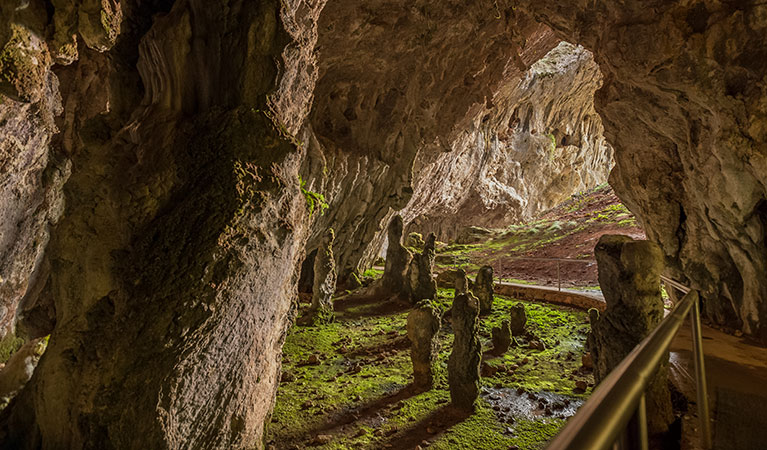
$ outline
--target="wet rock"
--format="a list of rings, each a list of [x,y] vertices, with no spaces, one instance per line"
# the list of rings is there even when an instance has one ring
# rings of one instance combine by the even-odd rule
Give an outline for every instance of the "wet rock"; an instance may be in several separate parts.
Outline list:
[[[312,302],[310,312],[313,315],[315,323],[327,323],[333,320],[333,310],[332,297],[336,288],[336,275],[335,262],[333,254],[333,244],[335,237],[333,229],[329,229],[326,233],[316,254],[313,267],[314,273],[314,279],[312,297]]]
[[[516,303],[511,307],[510,314],[510,325],[512,336],[522,336],[525,332],[525,328],[527,320],[526,313],[524,305],[520,303]]]
[[[591,313],[591,333],[587,340],[593,361],[594,377],[598,384],[662,321],[664,310],[660,290],[660,275],[663,268],[663,255],[657,244],[647,241],[636,241],[627,236],[613,235],[604,235],[599,240],[595,250],[600,284],[607,306],[602,316]],[[668,357],[655,374],[646,394],[649,432],[653,433],[664,432],[673,420],[672,408],[668,386]]]
[[[473,288],[474,295],[478,298],[480,310],[480,314],[484,315],[490,313],[492,309],[493,299],[493,268],[490,266],[483,266],[478,271]]]
[[[413,256],[407,271],[408,293],[410,299],[414,304],[425,299],[433,299],[436,297],[437,287],[433,275],[432,270],[434,262],[434,255],[435,237],[432,232],[427,238],[422,252]]]
[[[492,330],[492,353],[495,355],[502,355],[508,351],[511,343],[511,331],[509,321],[503,321],[499,327],[494,327]]]
[[[471,293],[456,295],[453,306],[452,324],[455,336],[454,346],[448,361],[448,380],[452,404],[461,410],[473,410],[479,391],[479,369],[481,358],[481,346],[478,336],[478,322],[479,308],[477,299]]]
[[[440,346],[437,337],[441,323],[440,309],[430,301],[425,300],[418,303],[414,309],[409,313],[407,320],[407,334],[411,344],[411,360],[413,365],[414,379],[414,386],[423,389],[430,389],[433,384],[435,372],[435,364]]]
[[[389,223],[387,231],[388,243],[384,273],[382,277],[380,287],[385,293],[394,294],[404,294],[408,288],[408,284],[406,274],[413,255],[403,246],[401,242],[403,231],[403,221],[401,216],[395,215]]]

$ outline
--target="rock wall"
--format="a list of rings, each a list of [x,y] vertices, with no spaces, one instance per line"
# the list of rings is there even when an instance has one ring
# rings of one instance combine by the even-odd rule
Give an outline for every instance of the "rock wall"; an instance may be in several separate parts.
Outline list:
[[[428,160],[451,149],[453,143],[491,103],[496,92],[512,80],[520,80],[529,66],[557,44],[549,30],[508,8],[498,9],[492,4],[452,1],[436,4],[425,1],[410,2],[406,8],[399,2],[380,0],[363,4],[347,0],[329,2],[323,10],[318,30],[319,74],[314,102],[307,127],[297,135],[306,144],[308,157],[302,169],[307,188],[323,194],[329,202],[327,213],[315,217],[307,253],[318,246],[322,228],[332,227],[337,231],[339,272],[340,281],[378,256],[385,234],[383,229],[394,212],[405,207],[411,200],[421,175],[421,160]]]
[[[592,51],[606,81],[597,95],[596,107],[605,125],[605,134],[615,149],[616,166],[609,181],[620,197],[643,224],[649,239],[660,243],[673,274],[701,291],[708,316],[716,322],[731,325],[767,343],[767,156],[767,5],[749,1],[620,2],[575,0],[571,2],[524,0],[517,5],[553,28],[562,39],[578,43]]]
[[[2,413],[0,442],[12,448],[246,448],[258,447],[279,379],[281,343],[291,314],[297,276],[295,270],[303,249],[308,221],[308,203],[300,191],[298,171],[305,154],[289,132],[300,125],[311,103],[316,19],[323,2],[213,2],[192,0],[172,2],[121,2],[122,31],[106,59],[80,45],[72,48],[72,66],[61,70],[63,106],[57,146],[70,157],[73,171],[65,186],[66,211],[51,234],[45,257],[52,268],[36,297],[53,301],[56,325],[47,348],[30,382]],[[58,31],[82,30],[93,14],[94,2],[82,2],[82,12],[64,2],[39,16],[52,49]],[[76,14],[74,28],[61,28],[56,18]],[[97,23],[111,33],[110,16],[96,11]],[[101,51],[103,41],[82,33],[83,40]],[[20,137],[24,127],[15,127],[10,133]],[[101,8],[116,6],[105,0]]]
[[[413,172],[418,174],[412,199],[401,213],[412,230],[423,232],[436,231],[442,240],[452,239],[466,226],[502,227],[518,221],[529,220],[536,214],[554,206],[575,193],[587,190],[605,182],[613,164],[611,147],[604,138],[601,120],[594,109],[593,96],[602,83],[602,76],[590,52],[579,46],[562,42],[533,64],[522,79],[511,77],[495,92],[491,102],[476,115],[471,123],[451,145],[453,151],[436,154],[420,153]]]

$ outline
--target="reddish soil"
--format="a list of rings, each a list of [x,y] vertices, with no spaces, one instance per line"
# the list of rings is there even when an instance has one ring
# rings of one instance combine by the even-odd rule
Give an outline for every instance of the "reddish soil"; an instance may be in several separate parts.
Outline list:
[[[468,257],[476,265],[493,265],[495,277],[518,279],[553,286],[558,284],[558,267],[563,287],[588,286],[598,286],[597,267],[593,252],[600,237],[606,234],[624,234],[636,239],[645,239],[645,233],[636,223],[633,215],[623,208],[620,200],[608,186],[585,194],[575,196],[542,215],[515,234],[525,236],[500,250],[483,250],[471,252]],[[578,261],[557,261],[535,260],[538,258],[552,258],[573,259]],[[561,229],[547,227],[557,222],[561,225]],[[533,245],[535,241],[552,241],[541,245]],[[533,244],[520,247],[520,242]]]

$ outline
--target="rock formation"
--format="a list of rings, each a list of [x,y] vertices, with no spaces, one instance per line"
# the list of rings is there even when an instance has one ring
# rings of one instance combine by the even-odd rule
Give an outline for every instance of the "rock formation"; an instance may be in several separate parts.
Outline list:
[[[424,250],[420,253],[413,256],[406,275],[408,286],[408,295],[411,301],[415,303],[425,299],[435,299],[437,290],[436,282],[434,279],[432,270],[434,261],[434,255],[435,237],[433,233],[427,236],[424,246]]]
[[[493,278],[493,268],[490,266],[482,266],[478,272],[473,287],[472,292],[478,299],[480,311],[481,315],[489,314],[492,310],[494,289]]]
[[[452,326],[455,336],[453,348],[448,361],[448,380],[452,404],[459,409],[468,410],[473,410],[479,391],[479,380],[480,374],[479,370],[481,359],[481,346],[478,336],[479,327],[478,318],[479,314],[478,299],[469,293],[456,295],[452,308]]]
[[[598,264],[599,280],[607,305],[605,312],[599,317],[591,316],[591,333],[589,337],[589,346],[593,361],[595,382],[600,383],[663,319],[663,304],[660,292],[660,275],[663,268],[663,255],[658,245],[648,241],[634,241],[629,236],[613,235],[603,235],[594,250]],[[646,393],[648,426],[651,433],[665,432],[673,420],[667,373],[668,364],[667,360],[656,373]]]
[[[0,441],[49,448],[177,448],[192,443],[204,448],[258,448],[278,382],[280,346],[292,313],[299,257],[318,246],[328,228],[336,229],[337,272],[342,280],[376,258],[385,238],[382,227],[398,210],[414,229],[450,233],[475,214],[488,224],[522,217],[573,191],[602,181],[612,153],[601,132],[614,144],[616,166],[609,181],[662,250],[671,274],[701,291],[708,317],[767,343],[767,165],[766,44],[767,6],[757,2],[638,2],[527,0],[494,2],[413,2],[406,7],[382,0],[250,2],[113,0],[72,2],[4,1],[0,7],[0,338],[15,333],[28,339],[53,335],[33,377],[3,413]],[[403,289],[408,260],[400,263],[398,293]]]
[[[47,345],[47,339],[43,338],[38,338],[25,343],[20,349],[16,351],[0,370],[0,408],[4,407],[13,396],[25,385],[32,375],[35,368]]]
[[[439,344],[437,337],[441,324],[441,313],[439,307],[427,300],[418,303],[410,312],[407,319],[407,334],[411,344],[411,360],[413,365],[414,381],[414,386],[419,389],[427,390],[431,388],[435,379],[436,361],[439,349]]]
[[[537,213],[552,207],[576,192],[587,190],[606,181],[611,167],[613,150],[602,135],[603,129],[601,119],[594,109],[593,94],[602,86],[602,75],[590,52],[580,46],[562,42],[529,68],[521,79],[509,79],[458,138],[450,143],[451,151],[434,155],[422,153],[416,161],[419,177],[415,180],[413,198],[405,209],[400,212],[411,230],[437,233],[440,240],[446,241],[465,231],[459,242],[472,243],[483,230],[466,226],[503,227],[515,221],[528,220]]]
[[[563,3],[556,0],[523,0],[514,4],[552,27],[562,39],[578,43],[590,50],[604,75],[605,85],[595,94],[595,106],[605,126],[605,135],[615,149],[615,165],[609,180],[616,193],[641,222],[649,239],[660,245],[672,275],[701,292],[707,315],[716,322],[737,328],[767,343],[767,197],[767,105],[764,101],[767,84],[763,81],[767,70],[767,5],[757,2],[662,2],[649,9],[641,2],[618,3],[605,0]]]
[[[527,320],[526,313],[524,305],[520,303],[516,303],[511,307],[510,312],[510,325],[511,331],[513,336],[520,336],[525,334],[525,328]]]
[[[388,239],[385,268],[380,284],[382,292],[398,295],[406,293],[409,287],[409,279],[407,275],[411,261],[413,257],[409,251],[403,246],[401,242],[403,230],[403,222],[401,216],[395,215],[391,220],[388,226]]]
[[[462,268],[458,268],[455,272],[454,279],[454,283],[455,295],[467,293],[469,285],[468,287],[469,282],[466,273]]]
[[[499,356],[504,354],[510,348],[512,334],[509,321],[504,319],[499,327],[493,327],[491,337],[492,345],[492,353]]]
[[[314,283],[312,295],[311,312],[315,319],[321,322],[326,322],[333,319],[333,308],[332,297],[335,292],[336,286],[336,278],[335,261],[333,255],[334,232],[330,228],[317,251],[314,261]]]

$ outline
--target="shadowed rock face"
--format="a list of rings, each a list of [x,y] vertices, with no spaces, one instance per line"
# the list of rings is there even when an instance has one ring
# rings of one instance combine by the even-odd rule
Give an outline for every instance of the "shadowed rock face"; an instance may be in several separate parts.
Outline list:
[[[703,294],[707,315],[717,322],[737,327],[767,343],[767,194],[767,83],[763,80],[767,70],[767,5],[759,2],[640,2],[525,0],[517,4],[553,28],[562,39],[581,44],[592,51],[606,81],[596,97],[596,108],[604,123],[606,136],[615,149],[616,166],[609,179],[617,194],[640,219],[650,240],[659,243],[674,275],[687,280]]]
[[[430,234],[425,241],[424,248],[422,252],[413,256],[406,275],[408,286],[407,292],[411,302],[416,303],[422,300],[428,299],[432,300],[436,299],[437,287],[433,274],[433,268],[435,252],[435,238],[434,234]]]

